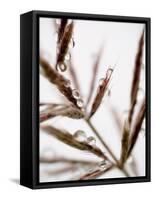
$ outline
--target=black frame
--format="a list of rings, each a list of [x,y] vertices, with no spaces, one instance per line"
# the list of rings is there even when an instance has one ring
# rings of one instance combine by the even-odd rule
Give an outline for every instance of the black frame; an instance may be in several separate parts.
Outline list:
[[[151,119],[150,115],[151,105],[151,84],[150,59],[151,49],[150,45],[151,41],[150,28],[151,22],[150,18],[136,17],[117,16],[101,15],[87,14],[75,13],[53,12],[45,11],[31,11],[20,16],[20,84],[20,184],[29,187],[33,189],[40,188],[53,188],[60,187],[96,185],[124,183],[145,182],[149,182],[151,179],[151,141],[150,136],[151,130]],[[102,21],[107,21],[139,23],[144,23],[146,27],[146,132],[146,176],[135,177],[119,178],[102,179],[96,180],[74,181],[49,182],[45,183],[39,183],[39,105],[39,66],[39,17],[66,18]]]

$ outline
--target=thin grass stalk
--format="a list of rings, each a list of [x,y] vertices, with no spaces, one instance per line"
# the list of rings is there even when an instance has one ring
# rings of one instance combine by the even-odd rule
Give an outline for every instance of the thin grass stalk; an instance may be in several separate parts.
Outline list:
[[[136,118],[136,119],[132,132],[129,144],[129,149],[127,154],[127,158],[129,157],[137,141],[139,133],[140,133],[141,128],[145,115],[145,109],[146,111],[145,103],[145,99],[144,99],[141,106]]]
[[[115,162],[116,163],[116,167],[120,169],[125,175],[125,176],[129,177],[130,176],[128,172],[123,167],[122,169],[118,160],[110,148],[109,146],[108,148],[108,146],[104,140],[95,127],[89,119],[85,119],[85,121],[92,130],[97,137],[101,143],[103,145],[110,155]]]
[[[131,123],[134,111],[135,106],[137,101],[137,97],[139,86],[140,80],[140,76],[142,64],[143,51],[144,39],[144,30],[139,41],[138,47],[138,51],[136,56],[135,63],[134,73],[132,74],[134,74],[131,88],[131,107],[129,112],[129,116],[128,119],[130,125]]]

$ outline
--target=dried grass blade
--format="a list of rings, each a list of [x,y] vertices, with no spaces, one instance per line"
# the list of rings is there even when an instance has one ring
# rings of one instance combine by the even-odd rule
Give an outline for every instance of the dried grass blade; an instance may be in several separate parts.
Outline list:
[[[101,151],[98,147],[92,146],[85,142],[81,142],[77,140],[68,132],[60,130],[52,126],[43,126],[40,128],[50,135],[54,136],[56,138],[62,142],[68,145],[77,149],[90,152],[104,159],[107,159],[106,155]]]
[[[65,77],[60,74],[50,66],[50,65],[45,59],[41,58],[40,59],[40,63],[43,70],[43,72],[46,78],[52,83],[57,86],[57,87],[61,93],[62,94],[73,104],[79,109],[82,109],[78,106],[77,101],[77,99],[73,97],[72,90],[70,86],[68,86],[68,82],[71,82],[65,78]]]
[[[107,71],[106,76],[102,81],[102,82],[99,86],[98,91],[95,98],[93,103],[92,106],[89,118],[91,118],[97,110],[100,105],[105,94],[108,88],[109,82],[111,78],[113,71],[113,69],[109,68]]]
[[[99,168],[93,170],[83,175],[78,179],[80,180],[88,180],[95,179],[99,177],[107,172],[113,168],[113,165],[109,164],[111,165],[109,165],[103,169]]]
[[[86,105],[88,105],[90,101],[94,90],[96,78],[99,67],[101,56],[102,52],[102,48],[101,48],[98,53],[96,57],[95,64],[94,62],[93,69],[93,74],[90,86],[89,90],[90,88],[89,92]]]
[[[57,116],[63,116],[74,119],[79,119],[84,118],[84,113],[83,111],[78,109],[73,106],[63,106],[62,108],[52,109],[49,107],[49,108],[42,111],[41,110],[40,117],[40,122],[42,122]]]
[[[127,154],[127,158],[128,158],[132,151],[134,146],[135,146],[139,133],[141,129],[142,123],[144,119],[145,115],[145,108],[146,110],[145,103],[145,98],[144,101],[143,101],[140,109],[137,115],[133,130],[132,131],[132,132],[129,144],[129,149]]]
[[[120,164],[122,167],[125,162],[127,158],[128,147],[129,145],[129,141],[130,127],[128,121],[126,120],[124,124],[124,128],[123,133],[121,144],[122,144],[121,153]]]
[[[66,26],[65,31],[62,38],[60,43],[59,45],[59,49],[57,57],[56,67],[57,71],[59,69],[57,68],[59,64],[64,64],[65,55],[67,54],[69,46],[69,44],[71,40],[73,32],[73,28],[74,26],[73,22],[71,23],[70,24]]]
[[[59,44],[63,37],[67,23],[68,20],[64,18],[62,19],[61,20],[60,25],[58,29],[58,39],[57,43]]]
[[[135,106],[137,101],[137,95],[139,87],[140,77],[142,62],[143,53],[144,37],[144,30],[140,38],[138,46],[138,50],[136,55],[135,64],[134,73],[131,89],[131,108],[129,114],[129,120],[128,118],[130,125],[131,123],[134,111]]]

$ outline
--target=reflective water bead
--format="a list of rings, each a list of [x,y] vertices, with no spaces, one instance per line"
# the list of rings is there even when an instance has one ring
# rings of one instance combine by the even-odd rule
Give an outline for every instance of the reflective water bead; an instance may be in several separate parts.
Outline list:
[[[91,136],[87,138],[87,143],[92,146],[95,145],[96,145],[96,139],[93,137]]]
[[[65,81],[64,86],[68,88],[68,86],[69,88],[71,84],[70,80],[66,80],[66,83]]]
[[[105,80],[106,79],[102,78],[99,80],[99,86],[102,86]]]
[[[62,64],[58,64],[57,67],[57,69],[63,72],[66,71],[67,67],[63,62]]]
[[[106,167],[107,163],[107,162],[108,161],[104,160],[100,162],[102,163],[99,164],[99,167],[103,168]]]
[[[65,60],[69,61],[71,59],[71,55],[69,51],[65,56]]]
[[[111,95],[111,89],[108,89],[107,94],[110,98]]]
[[[81,108],[82,108],[84,103],[82,99],[78,99],[77,102],[77,106]]]
[[[75,99],[79,99],[80,97],[79,91],[77,89],[73,89],[72,92],[72,94]]]
[[[84,131],[80,130],[79,130],[75,132],[73,136],[74,138],[80,142],[85,142],[86,140],[86,135]]]
[[[72,37],[69,43],[69,49],[74,48],[75,44],[75,42],[73,38]]]
[[[112,68],[108,68],[106,75],[107,78],[110,78],[112,74],[113,70]]]

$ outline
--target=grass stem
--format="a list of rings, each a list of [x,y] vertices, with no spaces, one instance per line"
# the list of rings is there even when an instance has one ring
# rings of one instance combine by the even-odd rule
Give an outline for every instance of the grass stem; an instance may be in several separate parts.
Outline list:
[[[93,124],[89,119],[85,119],[85,120],[88,125],[93,131],[102,144],[106,149],[115,162],[116,163],[116,167],[122,171],[125,175],[125,176],[130,177],[130,176],[126,169],[120,167],[120,164],[118,160],[112,151],[108,146],[102,137],[102,135],[101,137],[99,133]]]

